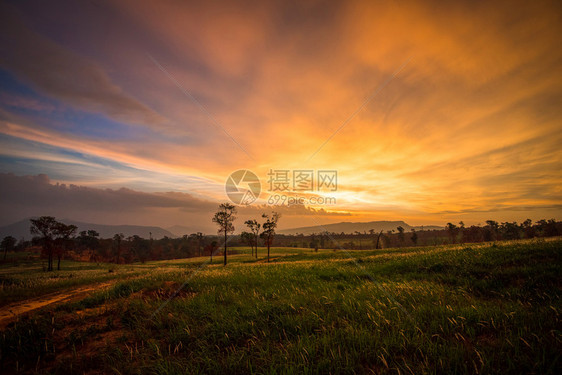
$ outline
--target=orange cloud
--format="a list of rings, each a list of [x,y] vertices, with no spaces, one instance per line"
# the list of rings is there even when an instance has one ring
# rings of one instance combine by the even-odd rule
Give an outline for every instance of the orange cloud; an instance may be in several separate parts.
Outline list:
[[[231,171],[248,167],[265,180],[268,169],[338,169],[339,178],[337,210],[349,212],[359,218],[412,219],[414,224],[435,223],[459,218],[482,222],[487,215],[520,220],[526,215],[560,215],[562,154],[558,147],[562,138],[560,96],[562,89],[559,40],[562,30],[557,2],[405,2],[287,3],[207,2],[198,4],[167,1],[139,4],[133,1],[102,4],[102,15],[138,33],[123,33],[129,53],[91,63],[82,59],[82,66],[111,70],[111,79],[100,80],[114,94],[134,93],[135,105],[117,105],[123,99],[107,101],[123,108],[126,123],[142,122],[148,108],[166,119],[165,126],[147,125],[156,131],[152,137],[139,140],[100,140],[52,129],[39,123],[11,120],[0,125],[4,134],[84,152],[172,176],[194,175],[206,178],[217,188],[208,194],[215,199],[225,198],[219,188]],[[346,126],[322,146],[371,94],[384,85],[380,91]],[[109,43],[100,48],[100,56],[113,56],[120,48]],[[149,52],[189,95],[184,92],[146,56]],[[86,96],[72,102],[87,109],[93,100]],[[409,63],[393,79],[392,74],[410,57]]]

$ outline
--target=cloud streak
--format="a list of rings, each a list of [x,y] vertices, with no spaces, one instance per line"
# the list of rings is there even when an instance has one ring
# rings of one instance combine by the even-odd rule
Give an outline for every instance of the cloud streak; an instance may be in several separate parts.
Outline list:
[[[42,92],[71,105],[94,112],[101,112],[112,118],[128,122],[139,122],[143,124],[156,124],[164,122],[164,118],[147,106],[126,93],[114,83],[104,70],[88,59],[61,46],[27,27],[15,10],[3,2],[0,6],[0,67],[14,73],[21,79],[29,83]]]
[[[64,218],[95,223],[152,225],[169,226],[181,224],[211,233],[217,230],[211,220],[212,216],[219,205],[219,201],[194,197],[192,194],[176,192],[144,192],[126,188],[112,189],[103,189],[71,184],[61,184],[52,182],[46,174],[31,176],[19,176],[9,173],[0,173],[0,203],[3,209],[0,213],[0,226],[33,216],[51,215]],[[331,213],[323,209],[315,209],[300,205],[274,208],[285,217],[283,227],[298,224],[302,217],[316,216],[337,218],[347,216],[347,214]],[[273,208],[265,205],[239,207],[238,229],[243,228],[244,219],[260,218],[262,213],[269,213]]]
[[[55,10],[45,5],[16,5],[22,19],[7,20],[4,30],[21,30],[21,47],[2,61],[4,69],[27,80],[34,88],[60,100],[63,114],[65,103],[125,122],[149,124],[153,132],[144,134],[119,125],[96,137],[87,133],[97,120],[86,126],[78,120],[62,123],[38,97],[19,97],[7,89],[0,98],[4,111],[0,131],[11,137],[108,160],[138,170],[139,181],[153,173],[153,180],[182,181],[187,176],[197,176],[209,182],[203,188],[187,182],[184,190],[216,201],[227,199],[220,188],[231,171],[248,167],[265,179],[269,169],[338,169],[338,210],[362,219],[409,219],[410,224],[438,224],[455,219],[478,222],[495,215],[500,221],[560,215],[562,154],[559,150],[562,82],[560,39],[562,28],[560,7],[555,1],[519,2],[363,2],[230,2],[180,3],[172,1],[145,3],[124,0],[117,2],[100,2],[94,13],[88,6],[66,4]],[[250,161],[145,55],[150,52],[256,160]],[[307,163],[306,158],[335,131],[378,85],[385,81],[411,55],[416,61],[410,64],[323,147],[322,151]],[[38,70],[28,61],[32,44],[38,44],[41,56],[55,56]],[[103,23],[117,42],[107,42],[107,34],[77,27],[82,22],[93,26]],[[85,95],[75,77],[84,74],[94,93]],[[6,157],[33,153],[14,143]],[[131,178],[126,186],[142,191],[145,185]],[[159,126],[154,113],[166,114],[166,126]],[[23,106],[36,108],[34,117],[17,109]],[[77,171],[74,184],[86,184]],[[14,165],[15,174],[32,173]]]

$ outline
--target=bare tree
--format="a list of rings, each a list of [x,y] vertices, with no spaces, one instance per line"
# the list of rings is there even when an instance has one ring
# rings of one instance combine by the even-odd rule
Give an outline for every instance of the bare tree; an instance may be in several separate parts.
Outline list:
[[[277,226],[278,221],[281,215],[277,212],[273,212],[270,218],[266,213],[261,216],[267,220],[262,226],[263,229],[262,236],[265,240],[267,247],[267,255],[268,263],[270,260],[270,247],[273,241],[275,234],[275,230]]]
[[[227,243],[228,233],[234,232],[234,227],[233,223],[236,218],[235,213],[236,215],[237,210],[235,206],[228,203],[224,203],[219,206],[219,211],[215,213],[212,221],[218,225],[219,227],[218,233],[224,233],[224,265],[228,264],[227,263]]]

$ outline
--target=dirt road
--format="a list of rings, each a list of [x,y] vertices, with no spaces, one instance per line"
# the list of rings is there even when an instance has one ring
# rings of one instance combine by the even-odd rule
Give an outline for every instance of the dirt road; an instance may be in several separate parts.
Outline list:
[[[102,283],[89,285],[77,288],[49,294],[42,296],[11,304],[0,308],[0,329],[4,329],[7,325],[22,316],[40,309],[44,307],[86,297],[89,293],[109,287],[117,281],[111,281]]]

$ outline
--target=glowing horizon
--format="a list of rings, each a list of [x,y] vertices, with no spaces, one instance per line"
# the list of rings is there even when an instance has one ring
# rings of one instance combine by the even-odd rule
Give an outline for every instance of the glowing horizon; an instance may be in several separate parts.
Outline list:
[[[310,207],[328,211],[318,219],[323,223],[344,221],[403,220],[412,225],[444,224],[449,221],[476,224],[486,220],[515,221],[559,218],[562,211],[562,122],[560,57],[561,11],[556,2],[443,3],[431,2],[307,2],[294,6],[283,2],[182,4],[167,1],[140,5],[134,1],[100,2],[98,6],[68,3],[57,8],[34,1],[27,3],[9,2],[2,4],[0,79],[0,173],[13,173],[17,176],[47,174],[51,181],[103,189],[123,187],[142,192],[182,192],[212,203],[228,200],[223,188],[228,174],[239,169],[252,170],[266,186],[269,169],[338,170],[337,205]],[[282,227],[315,225],[310,220],[297,213]],[[156,209],[142,213],[147,224],[164,217]],[[173,214],[174,220],[193,220],[179,211]]]

